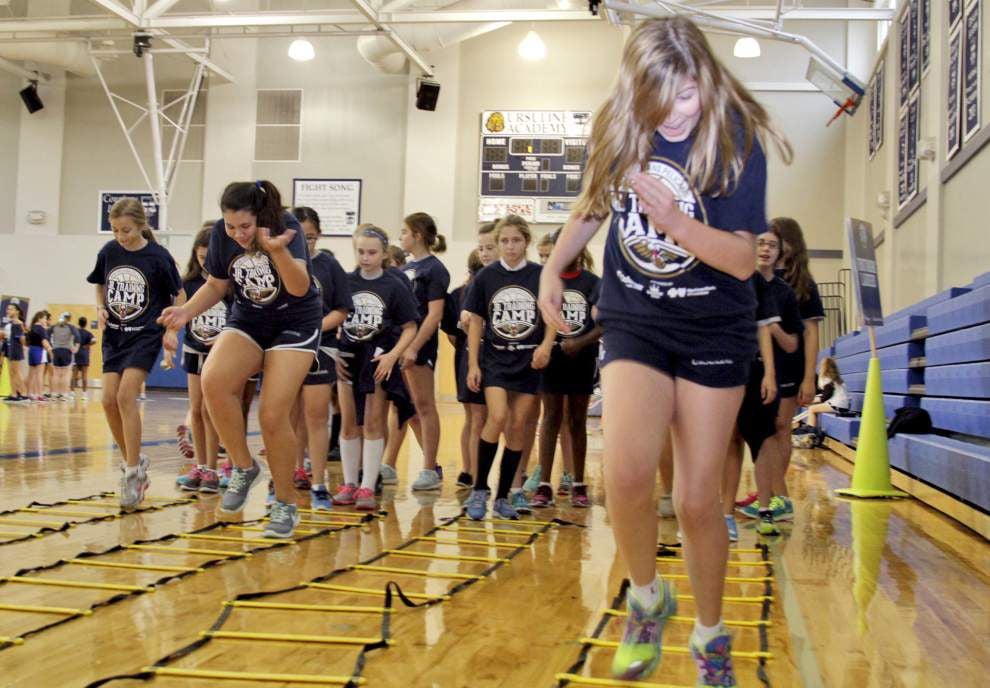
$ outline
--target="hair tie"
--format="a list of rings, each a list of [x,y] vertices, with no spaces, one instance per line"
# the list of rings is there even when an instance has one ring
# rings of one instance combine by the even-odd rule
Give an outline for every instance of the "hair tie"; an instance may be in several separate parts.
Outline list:
[[[256,188],[262,192],[262,193],[266,193],[265,189],[264,188],[262,180],[256,180],[255,184]]]
[[[375,229],[371,228],[365,228],[362,232],[364,236],[372,237],[379,239],[386,248],[389,244],[388,239],[385,234]]]

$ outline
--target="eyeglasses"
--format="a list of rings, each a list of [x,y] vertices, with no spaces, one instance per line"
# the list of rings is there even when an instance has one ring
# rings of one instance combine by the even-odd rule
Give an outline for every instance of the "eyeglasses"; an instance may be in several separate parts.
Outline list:
[[[316,236],[306,236],[305,239],[308,242],[314,242],[318,240],[319,236],[318,235]]]
[[[779,249],[780,245],[777,241],[769,240],[757,240],[757,247],[764,248]]]

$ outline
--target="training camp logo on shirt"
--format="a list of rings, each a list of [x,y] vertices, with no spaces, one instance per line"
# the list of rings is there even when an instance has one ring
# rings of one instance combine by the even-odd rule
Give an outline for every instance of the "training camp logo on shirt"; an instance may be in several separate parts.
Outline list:
[[[140,316],[147,309],[148,299],[148,282],[142,271],[130,266],[122,266],[112,269],[106,281],[106,303],[108,310],[114,314],[121,322],[127,322]]]
[[[227,318],[227,308],[222,300],[206,311],[195,317],[190,324],[190,331],[193,337],[202,344],[211,345],[216,339],[225,326]]]
[[[491,317],[491,325],[495,332],[505,339],[510,340],[523,340],[531,334],[536,327],[537,322],[536,299],[534,295],[525,288],[514,286],[499,289],[493,297],[490,305]]]
[[[235,258],[230,267],[230,274],[248,299],[257,305],[265,305],[275,301],[280,291],[280,280],[277,272],[274,268],[266,254],[260,253],[242,254]]]
[[[558,331],[563,337],[573,337],[581,334],[585,327],[588,316],[588,303],[583,293],[576,290],[565,290],[563,293],[563,299],[561,309],[561,315],[564,322],[570,326],[570,331]]]
[[[637,195],[630,189],[624,192],[628,199],[624,205],[616,198],[621,194],[613,194],[613,211],[618,213],[619,243],[623,257],[636,270],[649,278],[660,279],[676,277],[689,271],[698,263],[696,257],[678,246],[675,242],[653,226],[646,215],[641,213]],[[704,222],[705,211],[684,170],[676,163],[665,158],[653,158],[649,163],[647,172],[667,185],[673,193],[680,210],[691,218],[700,210]]]
[[[368,341],[380,332],[384,317],[385,305],[380,296],[373,292],[362,291],[352,294],[353,310],[349,315],[343,326],[344,334],[353,341]]]

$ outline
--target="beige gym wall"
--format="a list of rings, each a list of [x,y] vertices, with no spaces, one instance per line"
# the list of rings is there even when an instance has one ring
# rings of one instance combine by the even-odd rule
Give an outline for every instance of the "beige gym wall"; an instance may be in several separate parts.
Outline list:
[[[0,71],[0,125],[0,233],[12,233],[14,229],[14,212],[16,191],[18,160],[18,143],[21,113],[23,106],[17,92],[25,85],[21,78]]]

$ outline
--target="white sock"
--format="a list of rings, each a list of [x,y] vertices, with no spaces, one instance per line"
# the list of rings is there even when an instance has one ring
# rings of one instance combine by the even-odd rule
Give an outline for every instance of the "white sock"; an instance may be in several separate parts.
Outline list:
[[[138,472],[139,466],[126,466],[125,471],[125,475],[129,476],[133,475]]]
[[[361,452],[361,446],[362,442],[361,438],[347,439],[341,437],[339,443],[340,443],[341,455],[345,484],[357,485],[358,480],[358,476],[362,461]]]
[[[719,635],[724,632],[723,627],[722,618],[713,626],[709,627],[702,625],[698,619],[695,620],[694,628],[692,634],[697,644],[703,646]]]
[[[325,490],[326,488],[325,484],[321,483],[315,483],[317,484],[312,484],[311,490],[313,491],[317,491],[321,489]]]
[[[197,464],[197,467],[202,471],[208,470],[206,464]]]
[[[585,486],[585,483],[583,482],[577,482],[573,483],[574,488],[575,487],[581,487]]]
[[[651,609],[656,606],[660,599],[660,584],[659,577],[655,577],[653,581],[645,586],[641,586],[634,583],[630,584],[630,593],[637,603],[644,609]]]
[[[369,489],[374,492],[380,469],[385,446],[385,439],[370,440],[365,438],[363,448],[363,457],[362,461],[363,469],[363,474],[361,487]]]

